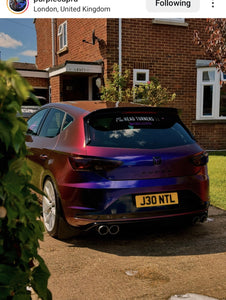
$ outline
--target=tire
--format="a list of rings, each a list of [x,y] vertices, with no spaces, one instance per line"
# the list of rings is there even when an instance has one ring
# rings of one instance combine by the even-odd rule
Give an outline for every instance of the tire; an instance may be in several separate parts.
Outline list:
[[[56,189],[55,185],[49,176],[44,182],[43,191],[45,195],[43,195],[42,202],[43,221],[45,228],[49,235],[55,238],[62,239],[68,239],[74,236],[77,236],[80,232],[81,231],[71,226],[64,220],[62,212],[60,199]]]

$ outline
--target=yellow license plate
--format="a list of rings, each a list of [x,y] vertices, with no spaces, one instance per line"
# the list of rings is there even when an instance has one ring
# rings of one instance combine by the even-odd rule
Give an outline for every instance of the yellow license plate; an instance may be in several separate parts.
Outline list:
[[[148,207],[162,206],[169,205],[174,205],[179,203],[178,196],[179,195],[175,192],[173,193],[167,193],[155,194],[141,195],[137,195],[135,198],[136,202],[136,206],[137,208]]]

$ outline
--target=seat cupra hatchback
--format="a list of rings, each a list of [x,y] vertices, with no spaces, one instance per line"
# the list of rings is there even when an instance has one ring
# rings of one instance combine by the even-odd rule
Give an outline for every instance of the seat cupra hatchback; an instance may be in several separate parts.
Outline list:
[[[162,108],[128,105],[128,107],[106,108],[106,103],[99,101],[78,101],[70,102],[53,103],[45,105],[28,120],[28,131],[26,137],[26,144],[29,151],[28,160],[33,173],[32,182],[46,193],[42,200],[44,224],[48,233],[54,237],[63,238],[67,236],[68,230],[85,231],[96,228],[101,235],[119,233],[120,225],[153,220],[173,219],[180,217],[195,221],[203,221],[207,218],[209,203],[209,181],[207,171],[208,155],[197,143],[192,135],[179,118],[177,110],[173,108]]]

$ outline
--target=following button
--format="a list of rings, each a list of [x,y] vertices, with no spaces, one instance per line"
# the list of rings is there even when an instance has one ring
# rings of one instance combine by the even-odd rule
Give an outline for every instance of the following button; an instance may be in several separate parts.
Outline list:
[[[153,12],[168,12],[166,13],[173,12],[171,13],[180,12],[195,12],[199,10],[200,6],[200,0],[147,0],[147,7],[148,11]]]

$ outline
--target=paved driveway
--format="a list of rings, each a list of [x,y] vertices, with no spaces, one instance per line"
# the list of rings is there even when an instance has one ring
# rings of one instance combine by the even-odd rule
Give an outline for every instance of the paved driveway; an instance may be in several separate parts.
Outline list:
[[[49,287],[53,294],[53,300],[78,300],[134,299],[167,300],[171,296],[177,294],[195,293],[226,300],[226,211],[211,208],[208,221],[203,224],[198,224],[192,227],[180,228],[168,226],[144,228],[137,230],[125,230],[116,237],[102,238],[94,234],[65,242],[53,239],[46,234],[45,241],[41,243],[40,253],[45,260],[52,274],[49,283]]]

